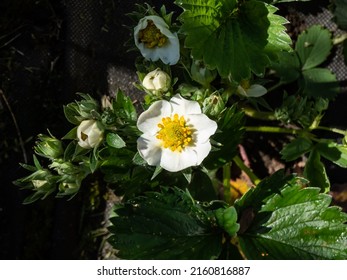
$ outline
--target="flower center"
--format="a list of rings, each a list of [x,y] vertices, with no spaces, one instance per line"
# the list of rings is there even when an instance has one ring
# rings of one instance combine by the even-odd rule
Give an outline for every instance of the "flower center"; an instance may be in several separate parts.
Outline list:
[[[161,47],[167,43],[168,39],[164,34],[163,35],[160,31],[155,25],[152,20],[148,20],[146,28],[139,31],[139,41],[143,43],[148,48],[152,48],[157,47],[155,46]]]
[[[162,118],[162,123],[159,123],[158,126],[160,129],[156,136],[158,139],[162,140],[164,148],[168,148],[172,151],[176,151],[180,152],[188,145],[192,142],[192,129],[186,126],[186,122],[183,116],[179,117],[177,113],[172,117],[168,117]]]

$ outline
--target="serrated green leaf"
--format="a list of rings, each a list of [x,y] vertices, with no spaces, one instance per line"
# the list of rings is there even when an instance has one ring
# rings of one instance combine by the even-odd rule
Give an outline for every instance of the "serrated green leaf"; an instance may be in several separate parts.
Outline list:
[[[300,184],[286,186],[281,192],[270,197],[260,211],[254,218],[251,225],[245,233],[239,235],[240,245],[244,254],[250,259],[347,259],[347,226],[345,223],[347,220],[347,215],[341,211],[338,207],[329,207],[332,198],[326,194],[322,194],[318,188],[303,188]]]
[[[277,53],[281,51],[290,51],[292,42],[290,36],[286,33],[286,29],[285,24],[289,23],[284,17],[274,14],[278,9],[274,6],[270,5],[266,5],[269,12],[268,17],[270,24],[268,31],[268,42],[265,48],[266,52],[270,55],[270,57]]]
[[[346,18],[347,12],[347,0],[334,0],[333,2],[335,5],[334,14],[336,21],[338,25],[341,29],[347,30],[347,16]]]
[[[291,174],[292,175],[284,176],[284,170],[279,170],[269,177],[262,180],[256,187],[249,190],[239,199],[235,201],[235,207],[238,213],[242,213],[245,210],[251,208],[255,212],[260,210],[263,204],[264,200],[274,193],[279,193],[281,189],[285,186],[296,182],[295,176]]]
[[[331,35],[330,31],[318,25],[314,25],[299,35],[295,48],[299,56],[302,65],[302,69],[305,70],[313,68],[319,65],[326,60],[332,48],[332,44]]]
[[[308,152],[312,147],[312,141],[306,138],[305,138],[300,137],[296,138],[285,146],[281,151],[282,159],[286,160],[287,161],[292,161],[298,158],[302,155]]]
[[[109,241],[114,248],[119,250],[118,257],[125,259],[214,259],[218,257],[221,251],[222,245],[222,232],[213,221],[200,205],[195,202],[188,193],[176,188],[172,189],[163,189],[161,193],[155,192],[147,193],[145,197],[139,197],[125,203],[123,208],[116,210],[116,217],[110,219],[113,225],[110,229],[112,235]]]
[[[114,148],[120,149],[126,146],[126,143],[124,141],[118,134],[114,133],[108,133],[106,137],[106,141],[108,145]]]
[[[321,140],[315,147],[317,151],[318,151],[320,155],[336,164],[341,167],[346,168],[347,168],[347,146],[341,145],[329,140]]]
[[[268,35],[267,31],[270,24],[268,17],[268,10],[263,2],[255,1],[248,1],[237,4],[237,1],[197,0],[180,0],[175,2],[185,10],[180,17],[182,24],[181,31],[187,35],[185,42],[185,46],[192,49],[192,54],[194,59],[201,60],[211,69],[217,69],[219,73],[222,77],[227,77],[231,75],[234,80],[238,81],[249,78],[252,72],[258,75],[262,74],[269,61],[264,51],[267,41]]]
[[[325,68],[314,68],[303,71],[303,89],[304,93],[308,96],[316,97],[320,97],[329,99],[333,99],[339,94],[340,90],[336,77],[329,69]]]
[[[310,153],[310,155],[305,165],[304,172],[304,176],[309,180],[310,184],[310,186],[318,188],[320,188],[321,192],[328,192],[330,189],[330,184],[329,179],[326,173],[325,167],[321,161],[319,152],[315,149],[313,149]]]

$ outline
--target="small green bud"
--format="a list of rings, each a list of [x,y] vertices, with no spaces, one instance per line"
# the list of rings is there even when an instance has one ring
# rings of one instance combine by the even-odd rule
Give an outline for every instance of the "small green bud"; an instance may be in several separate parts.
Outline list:
[[[195,62],[194,60],[191,66],[191,75],[193,80],[197,82],[206,87],[216,78],[217,74],[218,73],[214,70],[211,70],[206,67],[203,63],[202,61],[196,60]]]
[[[203,113],[212,116],[217,116],[222,112],[225,107],[224,101],[218,93],[214,93],[208,97],[203,101]]]
[[[36,144],[35,148],[34,148],[36,153],[42,156],[47,158],[54,159],[61,157],[64,151],[62,145],[61,141],[57,139],[54,137],[41,134],[38,137],[39,139]]]

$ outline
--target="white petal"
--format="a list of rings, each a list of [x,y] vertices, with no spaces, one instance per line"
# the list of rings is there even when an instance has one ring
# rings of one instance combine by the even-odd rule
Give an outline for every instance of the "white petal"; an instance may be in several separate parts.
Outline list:
[[[260,97],[266,94],[267,93],[267,89],[264,87],[258,84],[252,84],[249,89],[246,91],[246,95],[250,97]]]
[[[178,113],[177,114],[181,116],[183,115],[184,116],[187,114],[201,114],[202,111],[201,110],[199,103],[195,101],[191,101],[183,98],[181,95],[177,94],[175,96],[171,98],[170,102],[172,105],[173,110],[172,113],[174,114]]]
[[[190,148],[186,148],[181,152],[174,152],[169,149],[163,149],[162,151],[162,155],[161,159],[160,166],[166,170],[171,172],[175,172],[180,171],[186,168],[197,165],[198,157],[194,149]]]
[[[192,126],[195,132],[193,133],[195,143],[204,143],[209,140],[210,136],[214,134],[216,132],[217,128],[217,123],[214,121],[208,118],[206,115],[202,114],[190,115],[191,114],[187,115],[187,125]]]
[[[197,165],[200,165],[202,162],[207,156],[210,152],[211,148],[211,145],[209,141],[206,142],[201,144],[198,144],[195,148],[196,153],[198,157],[197,160]]]
[[[161,146],[158,140],[154,137],[149,135],[143,134],[142,136],[138,138],[137,143],[137,148],[142,158],[150,165],[154,166],[158,166],[160,163],[162,152]]]
[[[151,135],[155,135],[159,129],[157,125],[161,122],[162,118],[167,116],[171,116],[172,109],[171,105],[168,101],[164,100],[160,100],[155,102],[145,111],[140,115],[137,122],[137,126],[139,130],[147,134]]]
[[[155,50],[159,57],[165,64],[174,65],[177,63],[180,57],[180,49],[178,37],[175,33],[174,36],[167,38],[169,39],[165,46],[161,47],[156,47]]]
[[[237,89],[237,92],[243,96],[246,96],[247,98],[247,94],[245,90],[242,86],[239,85]]]

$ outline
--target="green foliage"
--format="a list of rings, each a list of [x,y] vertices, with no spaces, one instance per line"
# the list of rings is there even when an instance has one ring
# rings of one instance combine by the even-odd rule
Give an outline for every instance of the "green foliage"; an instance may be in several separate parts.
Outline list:
[[[126,146],[126,143],[124,141],[118,134],[114,133],[108,133],[106,137],[106,141],[108,145],[114,148],[120,149]]]
[[[321,26],[315,25],[304,32],[300,34],[296,43],[295,48],[300,60],[302,70],[306,70],[311,69],[319,65],[324,62],[330,53],[332,48],[331,33],[327,29],[323,29]]]
[[[237,149],[238,145],[241,141],[243,133],[244,115],[241,111],[238,112],[236,105],[226,109],[222,112],[220,117],[217,123],[220,130],[220,132],[215,134],[212,139],[215,143],[215,148],[208,157],[203,163],[206,167],[210,169],[214,169],[224,165],[226,163],[231,161],[236,154]]]
[[[286,93],[283,97],[283,102],[281,106],[275,109],[275,118],[285,123],[296,123],[300,124],[303,128],[309,128],[317,118],[320,118],[328,107],[328,100],[321,98],[316,98],[311,100],[307,97],[302,97],[294,95],[287,96]]]
[[[115,212],[116,216],[111,219],[113,226],[109,229],[113,235],[109,238],[109,241],[115,249],[119,250],[117,255],[121,258],[130,259],[214,259],[218,257],[221,251],[222,245],[222,235],[220,230],[217,226],[213,217],[206,212],[201,205],[195,202],[191,197],[189,193],[175,188],[171,189],[163,188],[161,192],[157,192],[147,193],[146,196],[135,198],[124,203],[123,207],[116,209]]]
[[[258,213],[256,213],[251,222],[242,234],[239,235],[239,241],[243,252],[247,258],[252,259],[347,259],[347,254],[347,215],[341,212],[339,208],[334,206],[328,207],[331,201],[331,197],[325,194],[321,194],[319,188],[303,188],[299,182],[293,184],[293,182],[283,186],[280,194],[275,194],[268,197]]]
[[[180,17],[183,24],[180,30],[187,35],[185,42],[185,47],[192,49],[192,54],[195,59],[201,59],[211,69],[217,69],[219,73],[222,77],[226,77],[231,76],[234,80],[239,81],[250,78],[251,72],[260,75],[264,73],[264,69],[269,63],[269,59],[266,52],[274,52],[285,49],[288,50],[288,46],[290,39],[283,31],[283,24],[285,20],[278,16],[273,15],[275,8],[258,1],[250,1],[240,2],[236,0],[232,1],[219,1],[211,0],[207,2],[200,0],[181,0],[175,2],[185,10]],[[279,36],[274,36],[277,31]]]
[[[320,155],[334,163],[339,166],[345,168],[347,168],[347,146],[339,144],[336,143],[331,140],[325,140],[323,139],[319,141],[315,147],[316,149],[320,154]]]
[[[330,183],[328,177],[326,173],[325,167],[321,161],[319,152],[315,149],[313,149],[310,153],[309,157],[305,165],[304,174],[305,178],[306,178],[310,181],[310,186],[320,188],[321,191],[327,193],[330,189]]]
[[[215,211],[215,215],[218,225],[226,231],[230,236],[234,236],[238,231],[240,229],[240,225],[237,222],[237,213],[234,207],[230,207],[226,208],[220,208]]]
[[[287,161],[291,161],[295,160],[301,156],[302,155],[311,150],[312,146],[312,141],[309,139],[301,137],[298,137],[284,147],[281,152],[282,156],[282,160],[283,159]]]
[[[347,30],[347,21],[346,17],[347,11],[347,1],[345,0],[334,0],[333,2],[335,5],[334,13],[335,19],[339,27],[340,28],[342,29]]]
[[[339,92],[339,86],[337,82],[336,77],[329,69],[323,68],[316,68],[326,60],[332,49],[332,44],[331,33],[327,30],[318,25],[314,25],[309,28],[299,36],[295,46],[295,52],[293,53],[284,52],[280,53],[278,62],[272,64],[272,66],[280,78],[282,83],[289,83],[298,80],[299,92],[306,96],[314,98],[321,98],[334,99]]]
[[[81,121],[88,119],[93,119],[99,116],[98,112],[100,109],[98,102],[89,95],[87,94],[82,93],[78,93],[82,98],[82,100],[74,102],[75,103],[69,103],[68,105],[64,106],[64,113],[67,120],[71,123],[75,125],[79,125]]]

